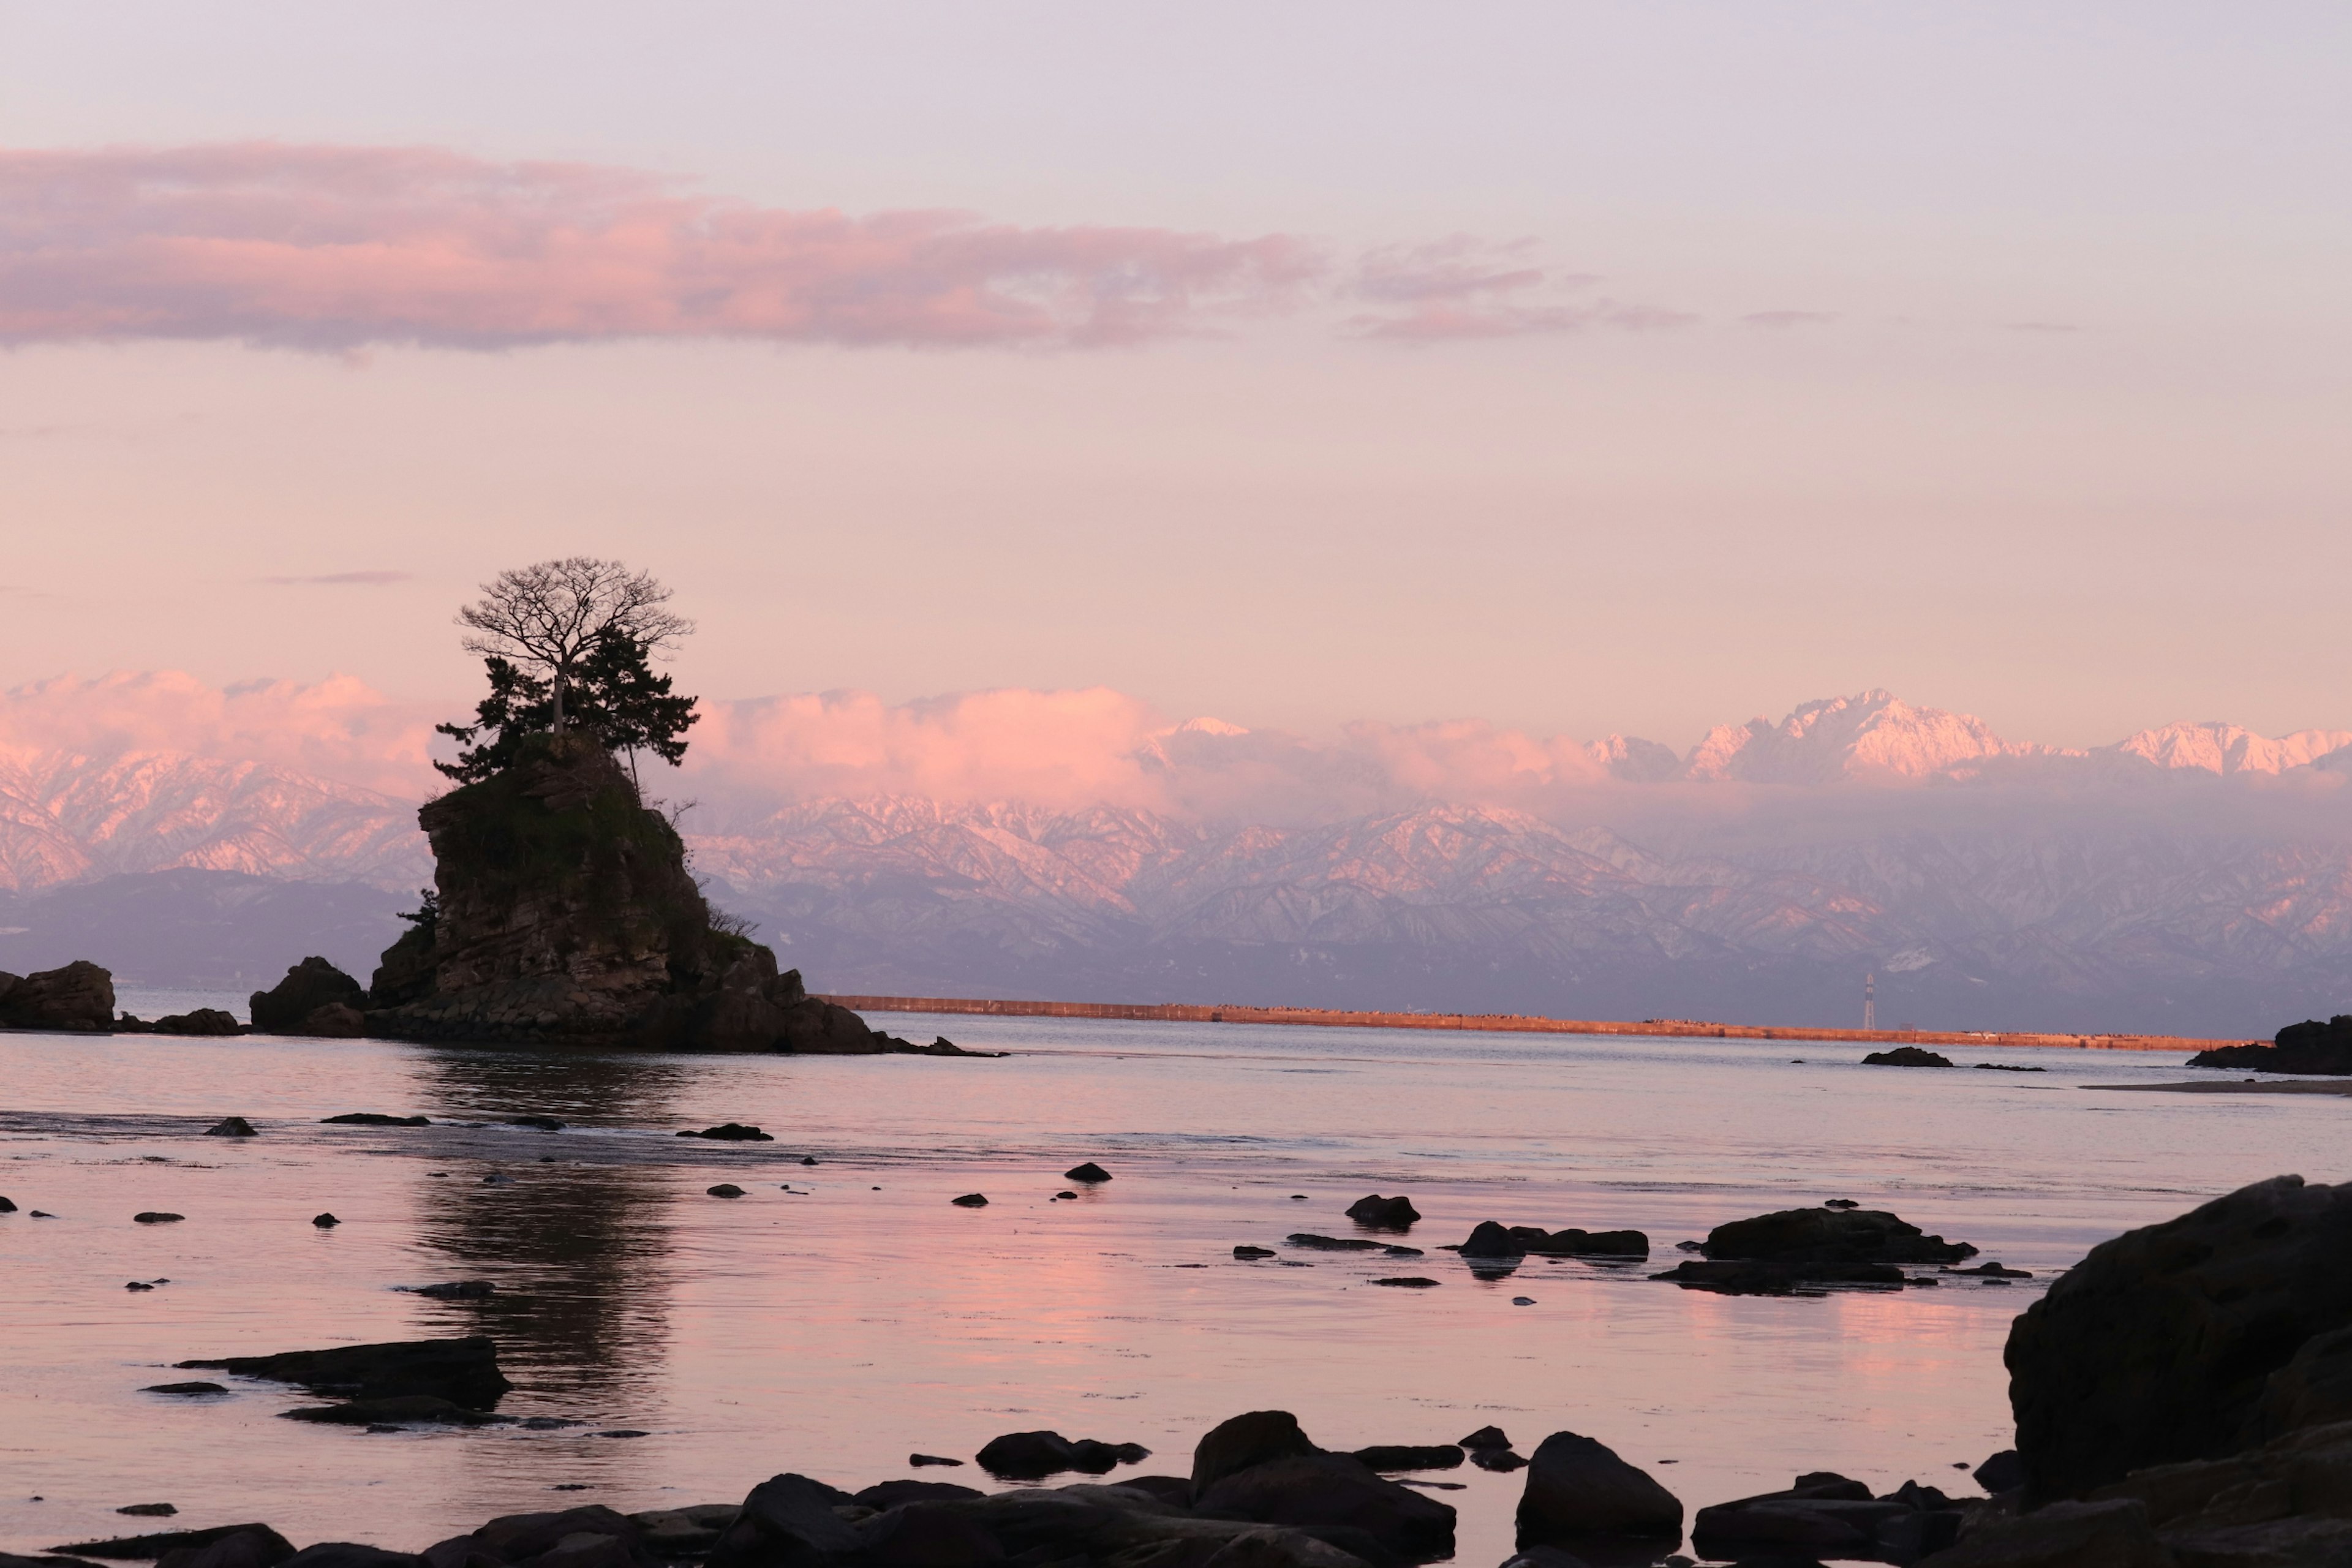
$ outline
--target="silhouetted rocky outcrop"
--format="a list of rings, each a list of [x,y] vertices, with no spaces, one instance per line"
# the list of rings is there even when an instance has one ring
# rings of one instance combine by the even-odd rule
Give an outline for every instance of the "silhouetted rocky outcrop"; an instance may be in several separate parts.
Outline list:
[[[292,966],[275,988],[249,995],[249,1012],[255,1028],[263,1032],[347,1037],[359,1033],[360,1011],[367,997],[360,983],[324,958],[313,955]]]
[[[2325,1024],[2313,1019],[2280,1029],[2271,1045],[2250,1044],[2217,1047],[2196,1054],[2188,1065],[2242,1070],[2329,1076],[2352,1076],[2352,1015],[2337,1015]]]
[[[594,740],[577,734],[534,736],[514,766],[429,802],[418,814],[436,857],[436,900],[430,911],[384,953],[371,987],[367,1032],[411,1039],[514,1039],[653,1048],[880,1053],[888,1044],[852,1011],[807,997],[796,971],[780,974],[770,950],[713,926],[671,822],[645,805],[632,779]]]
[[[2004,1354],[2030,1502],[2077,1497],[2147,1467],[2224,1458],[2310,1423],[2352,1419],[2347,1329],[2352,1329],[2352,1184],[2316,1186],[2291,1174],[2250,1185],[2166,1223],[2126,1233],[2096,1247],[2014,1322]]]
[[[0,973],[0,1026],[84,1032],[109,1031],[114,1025],[114,993],[110,972],[89,961],[76,961],[58,968],[21,976]]]

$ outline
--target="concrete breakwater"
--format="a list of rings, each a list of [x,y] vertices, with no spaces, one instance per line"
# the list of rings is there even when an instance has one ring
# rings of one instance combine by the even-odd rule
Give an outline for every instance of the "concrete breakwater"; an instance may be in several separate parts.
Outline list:
[[[1770,1040],[1869,1044],[1954,1045],[1994,1049],[2047,1047],[2158,1052],[2194,1051],[2239,1041],[2167,1036],[1904,1030],[1897,1031],[1751,1026],[1675,1019],[1632,1021],[1562,1019],[1520,1015],[1423,1014],[1231,1005],[1123,1004],[829,994],[818,999],[856,1011],[1198,1023],[1261,1024],[1323,1026]]]

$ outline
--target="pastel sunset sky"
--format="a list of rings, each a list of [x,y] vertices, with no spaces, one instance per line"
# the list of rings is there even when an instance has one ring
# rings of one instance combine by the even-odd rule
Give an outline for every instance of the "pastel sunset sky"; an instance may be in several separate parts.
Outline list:
[[[495,570],[553,553],[610,554],[660,574],[702,627],[677,662],[682,686],[723,700],[856,689],[887,703],[984,689],[1108,689],[1157,712],[1312,731],[1475,717],[1542,734],[1633,733],[1686,747],[1709,725],[1869,685],[1978,714],[2021,739],[2084,746],[2174,719],[2223,717],[2270,733],[2351,722],[2352,442],[2352,13],[2339,4],[2184,5],[596,4],[223,4],[0,5],[0,687],[116,670],[184,670],[205,685],[346,677],[402,701],[456,707],[476,684],[448,616]]]

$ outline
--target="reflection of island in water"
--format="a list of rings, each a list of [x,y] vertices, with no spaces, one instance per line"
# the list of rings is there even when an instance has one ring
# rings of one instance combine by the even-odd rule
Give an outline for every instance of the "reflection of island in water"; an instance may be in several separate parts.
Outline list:
[[[596,1421],[646,1418],[667,1352],[672,1279],[668,1215],[674,1174],[662,1164],[583,1163],[562,1133],[541,1134],[508,1162],[452,1161],[444,1177],[423,1174],[415,1242],[443,1279],[488,1279],[497,1291],[486,1300],[431,1303],[430,1332],[486,1332],[497,1340],[501,1364],[518,1386],[507,1407],[521,1414],[561,1414]],[[550,1116],[573,1126],[666,1124],[675,1119],[673,1102],[697,1075],[683,1063],[612,1054],[445,1048],[418,1053],[419,1090],[447,1115],[492,1121],[525,1115]],[[481,1178],[495,1169],[515,1178],[511,1185],[484,1185]]]

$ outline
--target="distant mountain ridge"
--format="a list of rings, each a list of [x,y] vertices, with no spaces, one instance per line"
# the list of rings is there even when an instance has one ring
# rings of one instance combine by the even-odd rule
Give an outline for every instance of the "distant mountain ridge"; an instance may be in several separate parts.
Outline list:
[[[2352,1004],[2352,731],[2308,731],[2273,740],[2222,723],[2179,723],[2081,751],[2009,742],[1968,716],[1913,707],[1875,689],[1712,731],[1686,755],[1628,737],[1551,750],[1528,763],[1568,781],[1528,805],[1414,798],[1409,771],[1207,720],[1153,740],[1153,765],[1187,777],[1223,768],[1338,781],[1331,796],[1370,804],[1271,822],[1101,804],[1065,808],[897,795],[776,800],[739,775],[685,819],[697,866],[719,903],[755,919],[783,958],[836,990],[1717,1017],[1751,1022],[1853,1022],[1861,974],[1877,973],[1882,1021],[1961,1027],[2142,1028],[2240,1035]],[[107,757],[0,752],[0,886],[16,889],[0,967],[17,967],[58,890],[105,884],[73,926],[138,943],[139,875],[170,871],[374,888],[387,921],[430,873],[410,804],[269,766],[143,752]],[[197,885],[182,880],[170,907],[196,909]],[[240,890],[213,905],[258,908]]]

